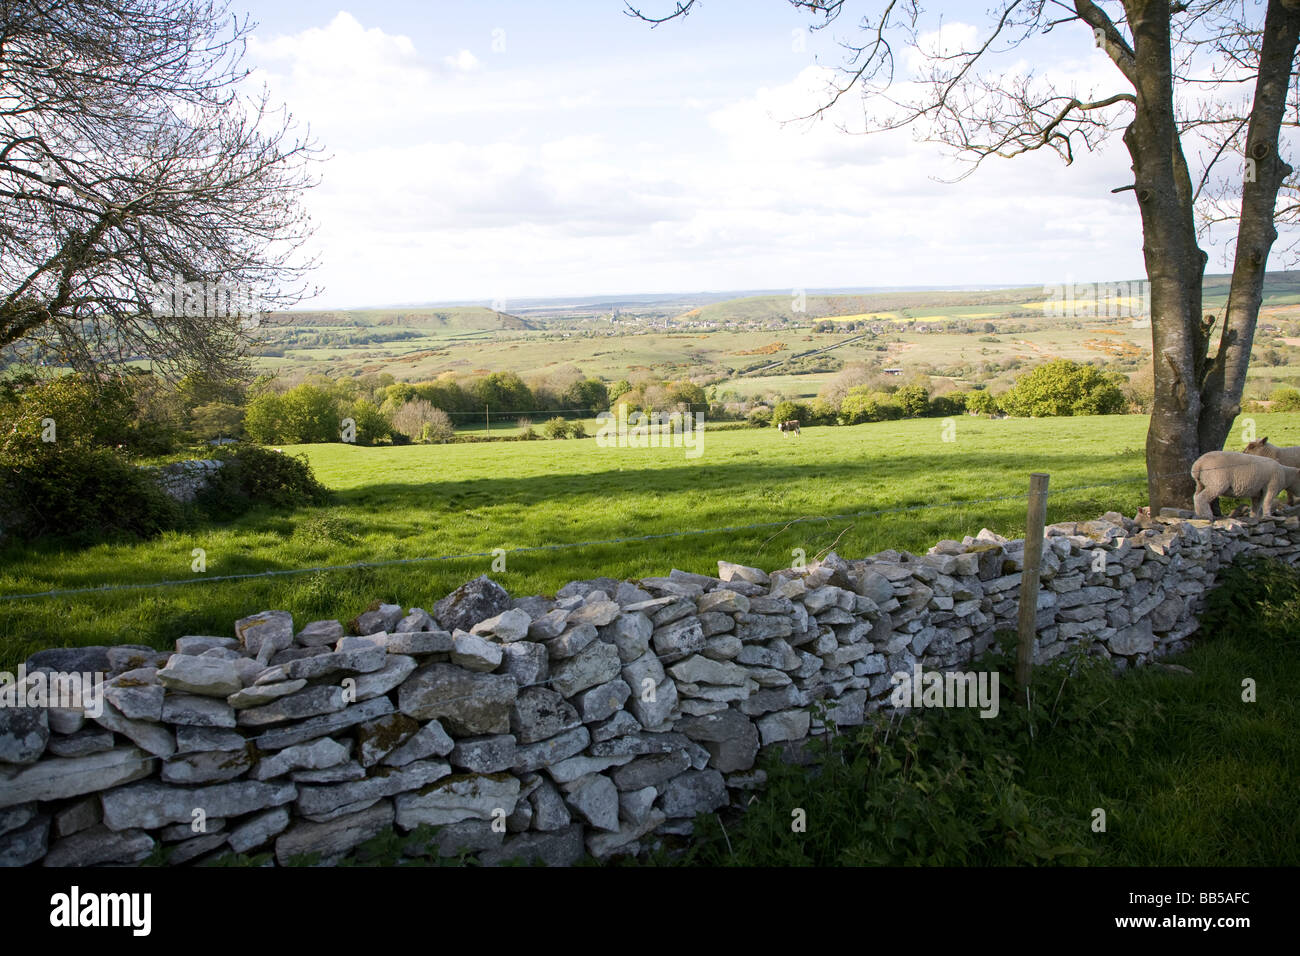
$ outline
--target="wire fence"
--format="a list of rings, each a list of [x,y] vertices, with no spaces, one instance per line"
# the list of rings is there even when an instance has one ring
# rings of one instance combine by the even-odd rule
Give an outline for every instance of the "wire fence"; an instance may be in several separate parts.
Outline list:
[[[956,509],[970,506],[1028,500],[1028,493],[900,506],[826,515],[804,515],[783,519],[745,524],[680,530],[646,534],[478,551],[283,569],[135,583],[54,589],[27,593],[0,594],[0,602],[163,588],[230,581],[274,578],[316,573],[383,568],[547,552],[555,552],[604,546],[790,527],[800,523],[840,521],[943,509]],[[1054,497],[1148,481],[1146,474],[1126,479],[1053,490],[1050,494]]]

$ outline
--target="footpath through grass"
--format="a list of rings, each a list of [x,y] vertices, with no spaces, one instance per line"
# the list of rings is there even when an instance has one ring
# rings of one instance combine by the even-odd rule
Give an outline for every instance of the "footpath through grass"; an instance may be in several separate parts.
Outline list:
[[[307,457],[319,478],[336,493],[334,505],[286,513],[254,512],[228,524],[200,524],[144,542],[87,541],[12,545],[0,551],[0,595],[153,582],[479,552],[488,557],[46,598],[0,601],[0,669],[48,646],[131,642],[168,648],[182,634],[231,634],[234,620],[263,608],[289,609],[300,622],[327,617],[348,621],[375,599],[425,608],[469,578],[488,572],[516,595],[553,591],[570,580],[601,575],[620,577],[666,574],[672,568],[715,574],[719,558],[773,568],[790,563],[794,548],[810,556],[831,547],[850,558],[889,548],[923,550],[942,538],[974,534],[984,525],[1009,536],[1022,534],[1029,472],[1051,473],[1048,521],[1094,517],[1109,508],[1131,514],[1146,498],[1142,449],[1148,419],[1137,415],[1086,418],[1019,420],[939,419],[805,429],[802,436],[784,438],[774,429],[704,432],[700,455],[690,458],[684,448],[601,448],[594,439],[370,448],[336,444],[284,448]],[[504,570],[494,570],[490,551],[679,532],[710,533],[507,555]],[[1258,416],[1260,435],[1300,441],[1300,414]],[[898,512],[848,520],[826,516],[894,508]],[[722,533],[712,529],[750,524],[770,526]],[[1073,489],[1108,482],[1116,486],[1079,491]],[[206,571],[194,571],[200,548]],[[1004,496],[1008,501],[959,504]]]

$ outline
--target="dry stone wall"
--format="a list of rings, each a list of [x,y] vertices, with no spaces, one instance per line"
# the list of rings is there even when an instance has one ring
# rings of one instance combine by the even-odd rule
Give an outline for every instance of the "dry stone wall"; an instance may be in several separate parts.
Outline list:
[[[179,502],[186,503],[192,501],[201,492],[206,489],[213,475],[224,463],[219,459],[197,459],[177,462],[162,466],[149,466],[145,469],[153,474],[162,490]]]
[[[852,726],[891,702],[895,673],[963,667],[994,644],[996,630],[1015,628],[1024,544],[984,531],[972,539],[941,542],[925,556],[889,551],[851,562],[833,554],[805,568],[766,571],[722,562],[717,577],[680,572],[632,581],[601,579],[569,583],[554,597],[511,597],[498,583],[481,576],[426,610],[378,603],[352,621],[295,622],[287,611],[265,611],[235,622],[233,636],[183,636],[170,653],[141,646],[62,648],[35,653],[0,708],[0,864],[88,865],[140,862],[162,845],[174,865],[231,853],[271,852],[280,865],[307,853],[329,863],[385,829],[437,825],[437,852],[473,851],[484,864],[520,859],[558,865],[647,849],[665,836],[689,834],[695,814],[742,803],[764,778],[754,765],[762,747],[793,749],[823,729],[811,705],[821,700],[837,725]],[[1081,643],[1125,668],[1185,648],[1217,570],[1242,552],[1300,560],[1300,517],[1242,520],[1128,519],[1111,512],[1097,520],[1049,527],[1041,566],[1036,659],[1044,662]],[[71,675],[87,675],[79,700]]]

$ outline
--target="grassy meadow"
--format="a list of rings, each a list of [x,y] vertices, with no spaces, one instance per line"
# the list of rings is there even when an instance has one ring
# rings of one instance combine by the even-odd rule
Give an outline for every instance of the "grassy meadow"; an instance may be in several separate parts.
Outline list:
[[[375,599],[426,607],[467,579],[489,572],[515,595],[552,592],[570,580],[605,574],[620,577],[666,574],[671,568],[710,573],[720,558],[771,568],[788,564],[795,548],[812,556],[830,547],[851,558],[891,547],[922,551],[941,538],[974,534],[986,526],[1010,536],[1024,532],[1024,500],[982,501],[1025,494],[1030,471],[1050,473],[1049,521],[1091,517],[1111,508],[1130,514],[1146,499],[1142,446],[1148,421],[1141,415],[1037,420],[956,418],[950,442],[939,419],[804,429],[803,436],[784,438],[772,428],[704,433],[698,457],[688,457],[688,448],[601,448],[594,439],[370,448],[336,444],[284,448],[286,453],[304,455],[335,496],[333,505],[287,513],[252,512],[229,524],[200,524],[147,541],[11,545],[0,552],[0,596],[45,591],[179,581],[165,587],[0,601],[0,668],[46,646],[140,642],[165,647],[184,634],[230,634],[236,618],[267,607],[291,610],[299,621],[326,618],[349,620]],[[226,575],[466,554],[482,556],[231,581],[205,580]],[[492,549],[530,548],[680,532],[688,535],[506,555],[505,571],[492,571]],[[1300,441],[1300,414],[1257,415],[1257,428],[1280,442]],[[206,571],[194,572],[195,548],[204,551]],[[831,517],[864,511],[894,512],[853,518]],[[1110,481],[1114,487],[1074,490]]]

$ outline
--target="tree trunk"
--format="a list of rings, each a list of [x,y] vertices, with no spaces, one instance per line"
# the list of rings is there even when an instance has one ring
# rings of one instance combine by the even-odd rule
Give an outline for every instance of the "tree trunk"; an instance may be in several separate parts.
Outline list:
[[[1154,514],[1165,506],[1189,507],[1195,490],[1189,469],[1200,453],[1197,429],[1201,411],[1200,389],[1206,340],[1201,324],[1202,279],[1207,255],[1197,246],[1190,179],[1174,119],[1170,21],[1167,0],[1132,0],[1125,4],[1134,39],[1136,111],[1123,137],[1133,160],[1135,191],[1143,224],[1145,266],[1150,283],[1154,373],[1154,399],[1146,446],[1150,505]]]
[[[1208,367],[1201,387],[1202,405],[1198,429],[1199,446],[1202,451],[1222,449],[1240,408],[1260,306],[1267,259],[1277,233],[1273,218],[1279,189],[1292,170],[1279,154],[1279,133],[1291,76],[1291,67],[1300,37],[1300,12],[1293,3],[1287,5],[1271,0],[1266,13],[1259,69],[1246,143],[1247,166],[1242,189],[1242,203],[1230,290],[1224,312],[1217,356]]]

